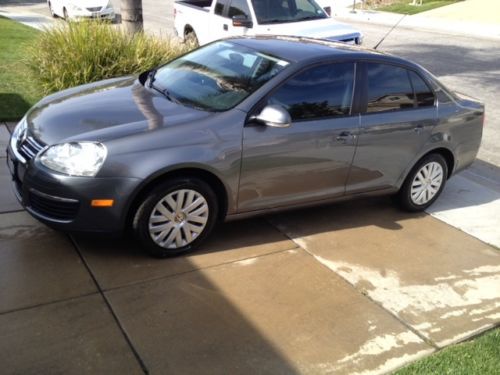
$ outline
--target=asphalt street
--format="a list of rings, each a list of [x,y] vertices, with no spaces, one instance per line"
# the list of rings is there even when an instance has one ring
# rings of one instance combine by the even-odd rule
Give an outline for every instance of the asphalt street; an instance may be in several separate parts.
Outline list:
[[[482,146],[479,153],[479,159],[500,167],[500,108],[498,104],[498,96],[500,92],[500,40],[464,36],[462,35],[409,29],[405,28],[395,28],[380,46],[379,50],[410,59],[422,65],[438,77],[446,85],[450,88],[481,99],[486,103],[486,124],[484,130]],[[373,47],[391,29],[387,26],[364,23],[348,22],[363,31],[365,36],[365,47]]]

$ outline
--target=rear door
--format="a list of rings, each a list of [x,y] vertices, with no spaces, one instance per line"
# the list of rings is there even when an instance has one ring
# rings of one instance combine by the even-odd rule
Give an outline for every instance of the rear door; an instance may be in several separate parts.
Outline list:
[[[356,136],[359,124],[359,117],[353,110],[355,62],[324,64],[308,68],[292,77],[270,94],[256,110],[256,114],[266,104],[282,105],[292,116],[292,125],[287,128],[274,128],[259,124],[249,123],[244,127],[242,164],[241,168],[238,210],[242,212],[303,203],[343,195],[346,182],[356,145]]]
[[[364,86],[363,91],[364,95],[361,118],[361,125],[357,149],[346,188],[346,192],[350,193],[394,187],[428,140],[431,135],[433,127],[437,124],[437,109],[433,92],[417,72],[400,66],[376,62],[366,62],[360,65],[362,76],[360,81]]]

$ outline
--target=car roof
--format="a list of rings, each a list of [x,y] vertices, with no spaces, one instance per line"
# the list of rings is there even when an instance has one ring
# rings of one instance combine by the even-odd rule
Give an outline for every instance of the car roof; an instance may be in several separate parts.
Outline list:
[[[344,43],[312,38],[289,36],[267,36],[240,37],[229,38],[228,41],[242,45],[260,52],[281,58],[288,61],[297,63],[319,61],[338,58],[339,60],[350,59],[356,60],[369,59],[374,59],[390,63],[401,64],[416,68],[420,68],[418,65],[404,59],[372,49],[359,46],[349,45]]]

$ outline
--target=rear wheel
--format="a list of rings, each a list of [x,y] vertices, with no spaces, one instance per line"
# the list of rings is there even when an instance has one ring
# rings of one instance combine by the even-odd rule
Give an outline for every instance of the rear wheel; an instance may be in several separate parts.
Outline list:
[[[203,242],[213,229],[218,213],[218,207],[216,195],[207,183],[201,180],[189,177],[190,178],[176,178],[161,184],[154,188],[143,201],[137,210],[133,222],[133,228],[136,236],[151,255],[158,257],[165,257],[174,256],[194,250]]]
[[[396,199],[402,208],[409,211],[420,211],[424,210],[432,204],[440,195],[445,185],[448,174],[447,164],[444,158],[439,154],[429,154],[419,161],[414,167],[407,177],[402,187],[396,197]]]

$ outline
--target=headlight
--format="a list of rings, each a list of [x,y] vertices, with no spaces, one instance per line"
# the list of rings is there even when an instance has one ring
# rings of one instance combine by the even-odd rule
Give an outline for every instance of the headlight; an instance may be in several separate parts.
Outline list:
[[[22,118],[22,119],[17,125],[14,130],[11,136],[10,140],[10,144],[11,148],[14,152],[17,151],[17,143],[18,139],[22,136],[27,129],[27,125],[26,116]]]
[[[48,168],[61,173],[73,176],[95,176],[102,166],[106,158],[107,152],[106,148],[102,143],[82,142],[72,142],[70,143],[59,144],[49,147],[40,157],[41,163]]]

